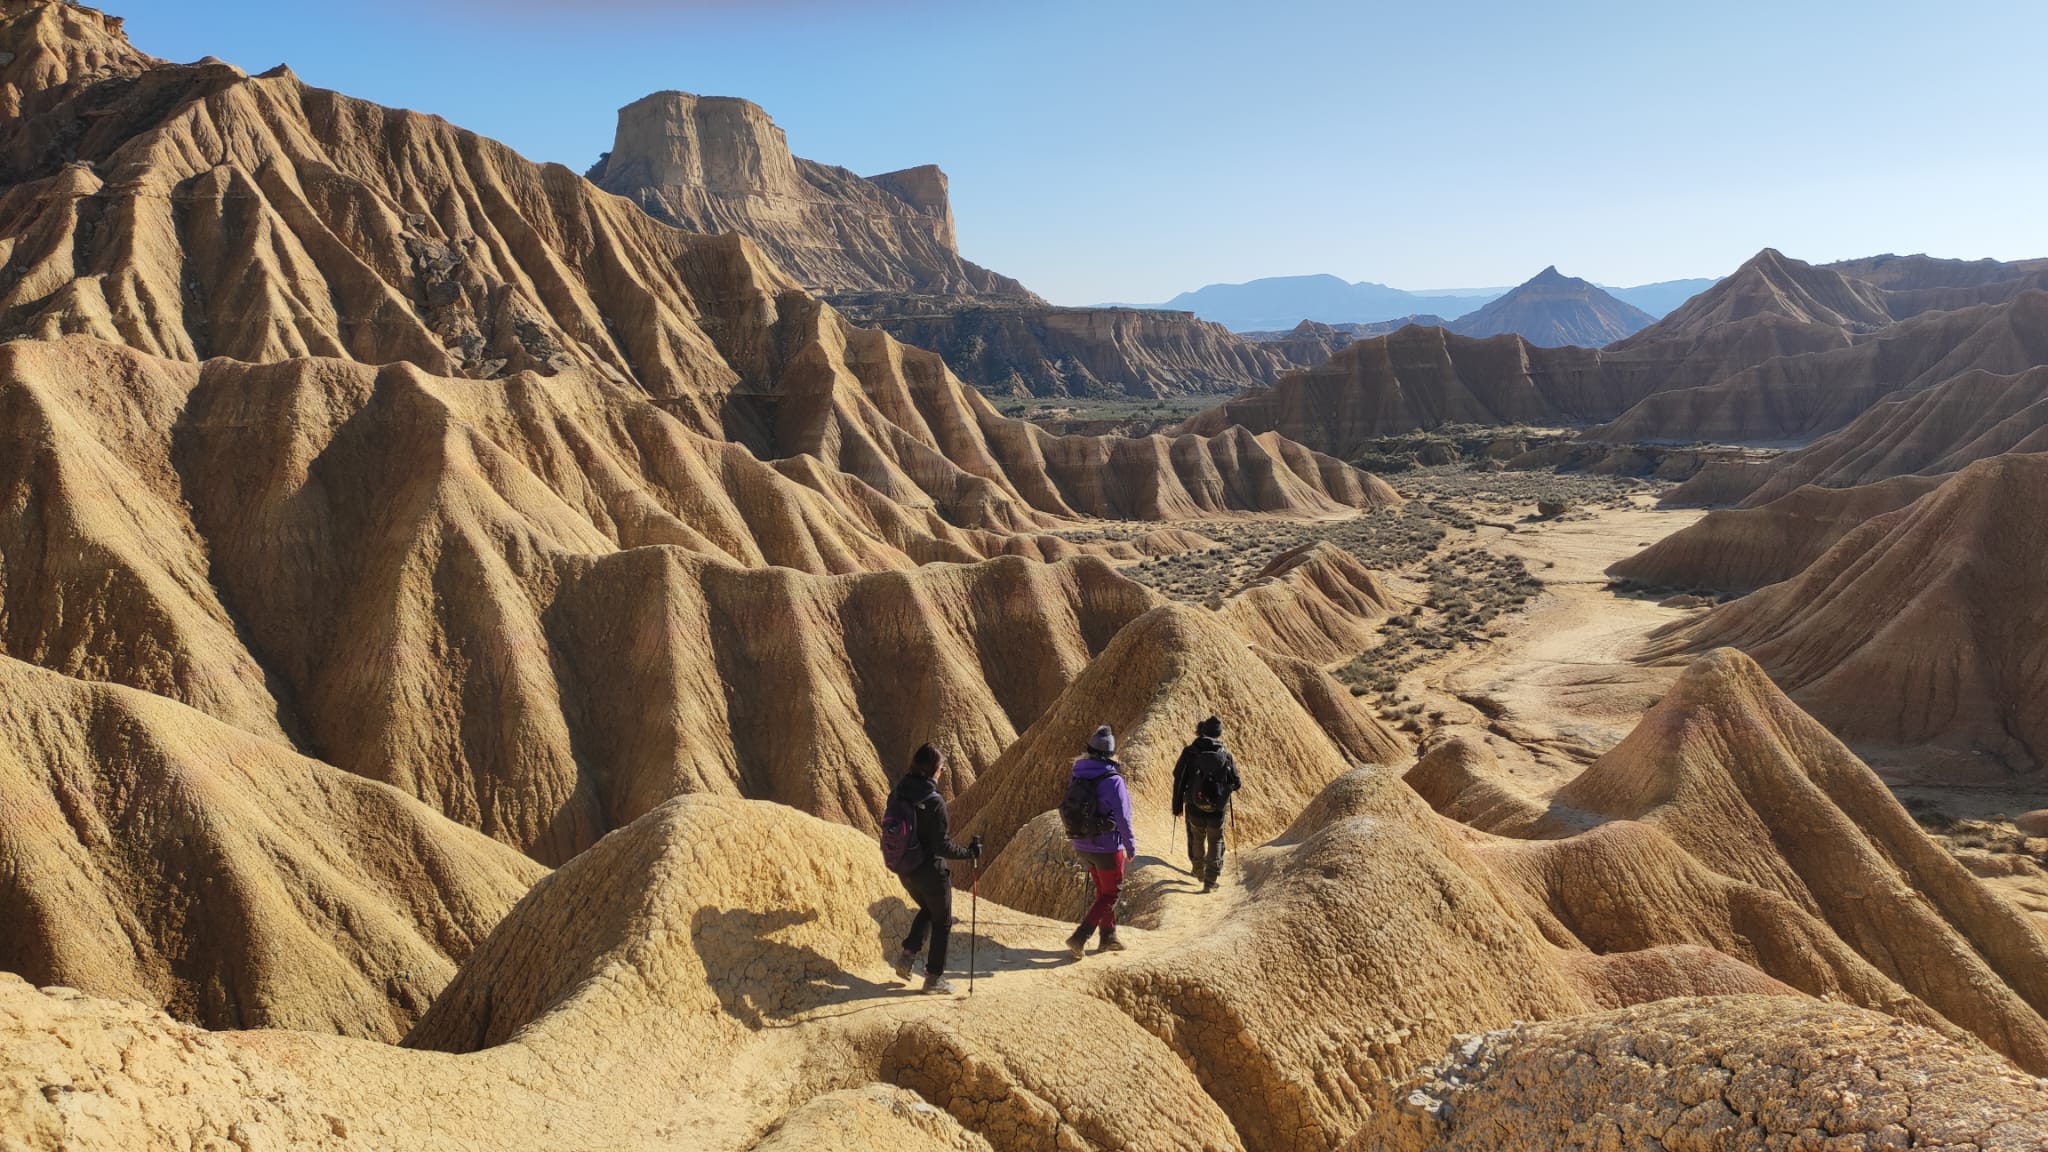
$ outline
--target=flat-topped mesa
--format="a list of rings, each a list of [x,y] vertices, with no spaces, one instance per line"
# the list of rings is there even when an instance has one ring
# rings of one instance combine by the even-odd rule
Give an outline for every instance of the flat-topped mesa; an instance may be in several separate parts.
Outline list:
[[[621,108],[613,147],[586,175],[602,188],[633,200],[654,217],[693,232],[746,234],[810,290],[826,294],[907,293],[967,298],[988,297],[1040,302],[1019,283],[960,259],[945,174],[929,164],[864,179],[847,170],[794,157],[783,132],[762,107],[743,99],[664,90]]]
[[[1273,381],[1288,365],[1283,359],[1189,313],[1153,310],[1053,308],[1017,281],[961,259],[946,173],[931,164],[866,177],[792,155],[784,133],[761,107],[746,100],[667,91],[652,94],[620,110],[614,147],[586,175],[599,187],[632,200],[653,217],[689,232],[748,237],[778,267],[858,323],[880,328],[900,340],[939,352],[964,382],[998,394],[1159,396],[1191,392],[1226,392]]]
[[[749,101],[727,97],[704,97],[672,91],[653,94],[620,109],[614,148],[592,173],[614,183],[675,194],[695,190],[711,200],[752,196],[769,201],[801,197],[802,183],[784,134],[763,109]],[[673,222],[688,213],[657,198],[648,211]]]

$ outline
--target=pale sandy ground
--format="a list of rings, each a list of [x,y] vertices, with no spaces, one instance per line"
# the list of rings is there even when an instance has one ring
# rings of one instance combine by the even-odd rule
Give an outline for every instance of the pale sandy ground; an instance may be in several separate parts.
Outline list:
[[[1463,721],[1485,731],[1488,718],[1461,696],[1500,712],[1491,722],[1494,740],[1547,792],[1621,737],[1674,676],[1670,670],[1634,668],[1625,657],[1649,630],[1684,614],[1606,592],[1602,568],[1640,545],[1691,523],[1698,513],[1653,511],[1645,507],[1556,524],[1517,524],[1515,532],[1483,526],[1467,538],[1521,557],[1550,587],[1529,611],[1499,620],[1504,636],[1483,649],[1460,653],[1418,670],[1403,687],[1446,711],[1446,723]],[[763,1118],[762,1101],[779,1101],[778,1085],[818,1081],[847,1017],[864,1018],[879,1027],[994,1008],[987,998],[1031,997],[1084,983],[1093,970],[1132,963],[1171,945],[1212,931],[1242,910],[1245,845],[1232,843],[1223,888],[1211,895],[1199,895],[1178,837],[1151,837],[1127,885],[1121,934],[1131,951],[1073,962],[1059,944],[1068,927],[984,902],[975,933],[969,893],[958,892],[951,978],[961,987],[959,999],[934,1001],[892,984],[829,990],[815,1007],[784,1020],[739,1055],[719,1096],[691,1112],[711,1127],[691,1133],[708,1145],[735,1145]],[[1541,764],[1514,752],[1511,740],[1527,740],[1543,759]],[[970,948],[980,977],[973,1000],[967,997]],[[883,932],[877,954],[888,952],[893,935]],[[1394,579],[1407,595],[1419,591],[1410,581]],[[1445,547],[1464,547],[1455,534]]]
[[[1654,510],[1646,500],[1632,509],[1595,511],[1589,518],[1553,523],[1516,522],[1515,531],[1485,525],[1466,537],[1496,551],[1520,556],[1548,587],[1529,610],[1496,621],[1497,640],[1417,669],[1401,688],[1444,713],[1440,728],[1459,729],[1488,741],[1533,794],[1548,794],[1621,739],[1675,678],[1676,669],[1640,667],[1629,659],[1650,631],[1688,613],[1607,591],[1605,566],[1699,519],[1700,512]],[[691,1134],[710,1146],[739,1146],[764,1119],[763,1102],[782,1102],[786,1085],[826,1079],[849,1016],[888,1029],[914,1020],[972,1015],[1062,990],[1085,988],[1092,971],[1130,963],[1216,928],[1242,912],[1244,846],[1233,843],[1223,888],[1213,895],[1197,895],[1180,843],[1153,840],[1127,885],[1123,935],[1131,951],[1073,962],[1059,946],[1067,925],[984,903],[976,932],[970,932],[970,896],[957,893],[952,977],[963,991],[958,999],[936,1001],[891,983],[827,989],[814,1008],[788,1017],[737,1056],[721,1094],[691,1111],[707,1128]],[[2048,878],[2036,874],[1992,881],[2048,927]],[[974,997],[966,996],[970,948],[980,977]],[[878,953],[887,953],[895,935],[885,930],[877,940]],[[1416,585],[1396,578],[1405,593],[1418,593]],[[1454,535],[1447,548],[1467,546]]]
[[[845,1030],[853,1020],[884,1033],[917,1021],[938,1021],[972,1031],[972,1018],[1059,995],[1088,991],[1099,972],[1130,964],[1208,932],[1240,915],[1248,900],[1243,891],[1244,846],[1231,844],[1223,886],[1204,895],[1188,870],[1182,843],[1176,838],[1160,852],[1148,844],[1126,881],[1118,931],[1130,950],[1119,954],[1090,953],[1083,961],[1072,960],[1062,941],[1072,926],[982,901],[977,912],[971,892],[957,891],[947,976],[959,989],[953,998],[919,995],[917,975],[908,986],[885,978],[880,984],[820,969],[816,1006],[774,1022],[731,1059],[729,1071],[717,1088],[691,1101],[683,1121],[694,1148],[748,1147],[773,1116],[798,1104],[804,1096],[790,1087],[834,1082],[834,1064],[857,1062],[845,1046],[862,1041]],[[877,957],[893,957],[908,911],[890,921],[877,940]]]
[[[1454,653],[1409,675],[1402,689],[1444,715],[1432,732],[1462,734],[1484,741],[1528,794],[1546,797],[1625,736],[1676,677],[1677,668],[1638,665],[1630,660],[1654,629],[1701,610],[1658,607],[1657,602],[1608,592],[1604,570],[1608,565],[1700,519],[1702,511],[1655,509],[1646,497],[1630,510],[1597,510],[1589,518],[1553,523],[1516,522],[1514,531],[1483,525],[1468,537],[1494,552],[1519,556],[1548,587],[1528,611],[1497,621],[1498,638],[1484,647]],[[1857,749],[1906,801],[1928,804],[1951,818],[1973,822],[1944,837],[1968,866],[2048,930],[2048,873],[2030,856],[2048,853],[2048,840],[2020,841],[2009,821],[2020,812],[2048,806],[2048,782],[1999,780],[1948,760],[1930,762],[1910,749]]]
[[[1484,647],[1457,653],[1416,670],[1404,687],[1444,713],[1442,725],[1485,740],[1532,793],[1547,794],[1623,738],[1676,676],[1676,669],[1638,666],[1629,660],[1650,632],[1689,613],[1607,590],[1606,566],[1697,520],[1703,512],[1654,510],[1646,498],[1636,508],[1593,511],[1591,518],[1551,522],[1517,522],[1514,531],[1483,525],[1472,537],[1491,551],[1520,557],[1547,588],[1527,611],[1501,618],[1494,627],[1503,635]]]

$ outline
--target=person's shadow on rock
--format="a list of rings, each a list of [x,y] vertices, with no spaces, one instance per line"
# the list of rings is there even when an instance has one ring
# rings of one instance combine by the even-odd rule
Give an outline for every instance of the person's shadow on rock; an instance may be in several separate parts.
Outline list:
[[[902,939],[907,935],[915,916],[915,910],[903,897],[886,897],[869,905],[868,912],[877,925],[879,938],[877,944],[880,956],[886,961],[894,958],[900,949]]]
[[[988,979],[1000,972],[1050,967],[1071,958],[1064,949],[1046,949],[1005,945],[984,934],[977,935],[972,928],[972,919],[956,905],[949,950],[947,977],[959,981],[968,978],[970,961],[977,979]],[[891,897],[871,903],[868,911],[880,930],[879,946],[885,959],[893,960],[900,950],[903,937],[907,934],[916,911],[903,898]],[[1009,915],[1009,909],[996,909],[996,915]],[[999,926],[984,919],[983,927]]]
[[[816,949],[772,938],[777,934],[817,920],[816,911],[728,909],[702,908],[691,918],[692,943],[706,970],[708,982],[725,1012],[754,1030],[779,1025],[818,1007],[836,1001],[890,993],[894,990],[856,976]]]
[[[1193,872],[1164,858],[1141,855],[1132,860],[1127,872],[1119,907],[1119,918],[1129,917],[1136,926],[1147,926],[1156,915],[1161,897],[1171,894],[1200,892],[1200,886]]]

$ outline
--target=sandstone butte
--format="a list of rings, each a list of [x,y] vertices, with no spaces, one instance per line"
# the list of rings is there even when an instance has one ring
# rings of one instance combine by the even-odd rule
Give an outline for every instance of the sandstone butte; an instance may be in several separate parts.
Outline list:
[[[669,91],[654,93],[620,109],[613,148],[586,174],[595,185],[634,200],[652,216],[695,233],[740,233],[756,241],[777,265],[820,294],[883,292],[940,296],[1006,296],[1042,304],[1019,283],[959,258],[946,174],[930,164],[863,179],[847,170],[794,157],[783,132],[760,106],[745,100]]]
[[[1100,561],[1209,546],[1199,535],[1165,528],[1131,542],[1073,543],[1061,534],[1089,515],[1161,520],[1255,512],[1323,516],[1392,503],[1384,483],[1274,437],[1060,438],[998,415],[930,356],[844,323],[741,240],[687,236],[444,122],[308,89],[284,72],[252,79],[220,63],[167,66],[130,49],[116,21],[64,4],[13,4],[0,28],[12,164],[9,323],[23,335],[0,350],[0,652],[75,680],[141,689],[274,745],[284,764],[319,761],[381,783],[544,864],[560,863],[679,792],[754,796],[869,829],[908,750],[938,738],[963,789],[1156,597]],[[56,946],[29,933],[9,941],[21,971],[161,1004],[204,1024],[303,1023],[374,1037],[401,1030],[524,883],[456,871],[393,920],[285,982],[233,971],[243,936],[195,946],[182,897],[102,893]],[[38,874],[24,908],[156,843],[82,766],[123,751],[97,734],[60,733],[35,711],[18,720],[21,803],[87,820],[75,797],[93,795],[113,833],[73,829],[66,868]],[[1296,606],[1267,603],[1262,627],[1325,649],[1363,626],[1320,592]],[[374,907],[381,896],[300,878],[250,897],[262,926],[288,904]],[[163,201],[247,179],[216,211],[249,215],[223,228],[174,226]],[[219,755],[165,753],[106,765],[107,780],[220,773]],[[502,330],[448,293],[457,282],[532,319]],[[1318,668],[1287,665],[1295,689],[1325,706],[1343,694]],[[666,325],[669,358],[647,367],[630,339]],[[342,1007],[303,994],[328,977],[351,984]],[[250,929],[316,938],[337,931],[324,914],[310,926]],[[1347,712],[1362,741],[1393,746],[1371,718]],[[398,862],[354,859],[322,865],[371,875]],[[82,941],[125,938],[99,968]],[[123,714],[81,691],[80,714]],[[187,875],[165,863],[134,875]]]
[[[1446,743],[1403,774],[1404,745],[1322,669],[1402,601],[1390,584],[1326,546],[1286,554],[1216,609],[1166,604],[1109,563],[1206,544],[1171,521],[1255,515],[1341,516],[1390,504],[1385,485],[1268,430],[1123,440],[1052,436],[997,415],[931,356],[849,324],[745,239],[684,234],[576,178],[445,124],[218,64],[168,65],[134,51],[111,18],[69,5],[0,0],[0,229],[5,249],[0,395],[0,1148],[1296,1149],[1473,1146],[1466,1116],[1535,1148],[1671,1137],[2031,1149],[2048,1137],[2048,940],[1921,833],[1862,762],[1732,650],[1694,660],[1630,737],[1550,798],[1526,796],[1473,746]],[[987,837],[971,998],[906,996],[884,961],[910,916],[871,834],[893,766],[934,735],[952,756],[956,830]],[[1055,963],[1079,889],[1046,814],[1087,731],[1114,722],[1141,814],[1126,954]],[[1175,752],[1209,712],[1224,714],[1261,787],[1242,801],[1230,886],[1191,900],[1164,803]],[[1161,522],[1130,541],[1079,531],[1094,516]]]
[[[1016,281],[960,258],[946,174],[932,164],[870,177],[793,156],[782,130],[753,102],[669,91],[653,94],[620,109],[613,147],[587,174],[597,186],[632,200],[657,219],[694,233],[746,236],[799,283],[850,315],[909,344],[940,353],[953,371],[975,387],[1002,394],[1155,396],[1191,392],[1222,392],[1273,381],[1289,364],[1282,356],[1180,310],[1052,307]]]
[[[1288,436],[1318,450],[1349,458],[1371,438],[1454,423],[1531,423],[1595,425],[1586,435],[1604,442],[1782,441],[1812,438],[1842,428],[1884,398],[1921,392],[1973,371],[2012,375],[2048,362],[2048,262],[1969,262],[1893,257],[1815,266],[1767,250],[1656,323],[1601,348],[1544,348],[1514,336],[1471,337],[1439,328],[1412,327],[1352,343],[1312,370],[1287,375],[1269,388],[1252,389],[1184,423],[1185,431],[1211,431],[1233,424]]]

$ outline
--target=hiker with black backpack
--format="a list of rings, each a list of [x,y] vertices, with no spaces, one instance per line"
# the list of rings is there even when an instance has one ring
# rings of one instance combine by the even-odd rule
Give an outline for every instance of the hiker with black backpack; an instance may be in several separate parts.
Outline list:
[[[1226,819],[1232,794],[1242,786],[1235,759],[1221,743],[1222,721],[1213,715],[1198,723],[1196,739],[1185,748],[1175,766],[1172,812],[1178,819],[1185,811],[1188,851],[1192,871],[1203,884],[1202,893],[1215,891],[1222,868]]]
[[[930,946],[926,961],[923,992],[950,995],[957,990],[944,976],[952,920],[948,860],[981,860],[982,842],[977,834],[965,848],[950,842],[947,805],[934,784],[944,764],[941,752],[927,742],[916,749],[911,766],[892,791],[884,810],[882,822],[882,850],[885,863],[897,876],[919,909],[893,967],[898,978],[908,983],[929,932]]]
[[[1122,951],[1126,947],[1116,936],[1115,909],[1127,863],[1135,857],[1136,846],[1132,828],[1129,794],[1114,756],[1115,738],[1109,725],[1102,725],[1089,739],[1086,754],[1074,761],[1065,797],[1058,810],[1071,846],[1087,865],[1096,893],[1093,903],[1067,944],[1076,960],[1084,956],[1089,938],[1099,929],[1098,953]]]

